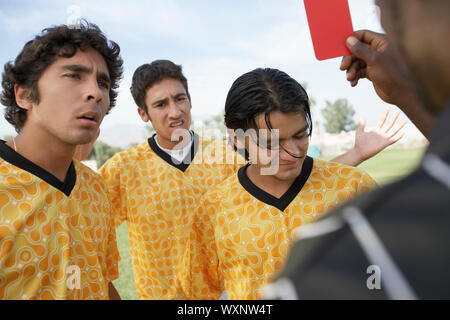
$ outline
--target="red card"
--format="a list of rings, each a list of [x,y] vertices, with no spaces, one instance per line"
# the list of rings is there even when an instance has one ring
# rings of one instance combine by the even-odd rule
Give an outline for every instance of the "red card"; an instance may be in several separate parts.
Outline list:
[[[345,44],[347,37],[354,35],[353,27],[348,2],[348,0],[304,0],[305,7],[309,26],[314,48],[316,57],[319,61],[343,56],[351,54]]]

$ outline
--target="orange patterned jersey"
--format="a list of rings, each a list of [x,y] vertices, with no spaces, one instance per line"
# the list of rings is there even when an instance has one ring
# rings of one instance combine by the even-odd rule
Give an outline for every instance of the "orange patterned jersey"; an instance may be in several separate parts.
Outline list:
[[[107,183],[117,226],[127,220],[130,242],[130,248],[137,293],[141,299],[186,299],[177,277],[177,271],[184,253],[189,231],[189,220],[195,209],[198,200],[210,187],[223,181],[243,163],[242,159],[237,162],[235,152],[227,146],[225,141],[205,140],[194,134],[194,141],[190,153],[182,163],[178,163],[158,147],[154,137],[137,146],[119,153],[106,162],[100,171]]]
[[[106,185],[99,175],[78,161],[73,161],[63,183],[48,172],[26,159],[9,147],[2,141],[0,145],[0,299],[108,299],[108,283],[118,277],[118,253],[113,222],[110,211],[111,207],[108,199]]]
[[[179,272],[183,288],[190,299],[218,299],[225,288],[229,299],[258,299],[258,289],[273,277],[275,272],[281,268],[287,256],[296,228],[316,220],[323,214],[342,202],[351,198],[357,193],[376,186],[374,180],[367,174],[356,168],[306,157],[301,174],[281,198],[277,198],[260,189],[250,181],[246,173],[247,164],[235,174],[206,193],[199,202],[198,210],[192,221],[192,231],[183,262]]]

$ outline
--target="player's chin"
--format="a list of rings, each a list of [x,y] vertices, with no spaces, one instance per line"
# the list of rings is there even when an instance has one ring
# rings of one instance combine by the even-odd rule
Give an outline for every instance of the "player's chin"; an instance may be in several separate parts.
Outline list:
[[[67,141],[65,142],[75,145],[89,144],[95,137],[98,129],[81,129],[79,130],[73,131],[72,133],[67,136]]]
[[[284,168],[281,166],[278,171],[276,175],[276,177],[280,180],[286,181],[289,180],[293,180],[297,178],[300,174],[302,169],[302,165],[301,164],[297,166],[292,168]]]

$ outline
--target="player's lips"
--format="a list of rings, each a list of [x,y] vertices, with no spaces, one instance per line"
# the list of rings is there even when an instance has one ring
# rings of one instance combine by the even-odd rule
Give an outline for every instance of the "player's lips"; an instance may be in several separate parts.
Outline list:
[[[299,162],[297,161],[293,161],[291,162],[280,162],[279,165],[282,166],[294,166]]]
[[[279,164],[280,166],[285,167],[293,167],[298,165],[302,158],[304,158],[304,156],[303,156],[299,158],[298,158],[294,161],[280,161]]]
[[[184,120],[179,120],[181,121],[173,122],[169,123],[169,127],[174,129],[178,128],[182,128],[184,124]]]
[[[83,124],[91,126],[97,126],[100,118],[100,116],[97,112],[93,111],[89,111],[84,113],[78,117],[76,118],[81,121],[82,121]]]

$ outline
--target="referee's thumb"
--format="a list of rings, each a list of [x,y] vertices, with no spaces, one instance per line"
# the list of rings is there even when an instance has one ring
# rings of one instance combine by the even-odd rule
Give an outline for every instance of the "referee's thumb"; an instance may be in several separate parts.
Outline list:
[[[348,38],[347,37],[346,44],[348,48],[351,52],[354,55],[358,58],[365,61],[366,62],[370,61],[371,57],[373,56],[374,52],[365,45],[355,37],[353,36],[352,36]]]

